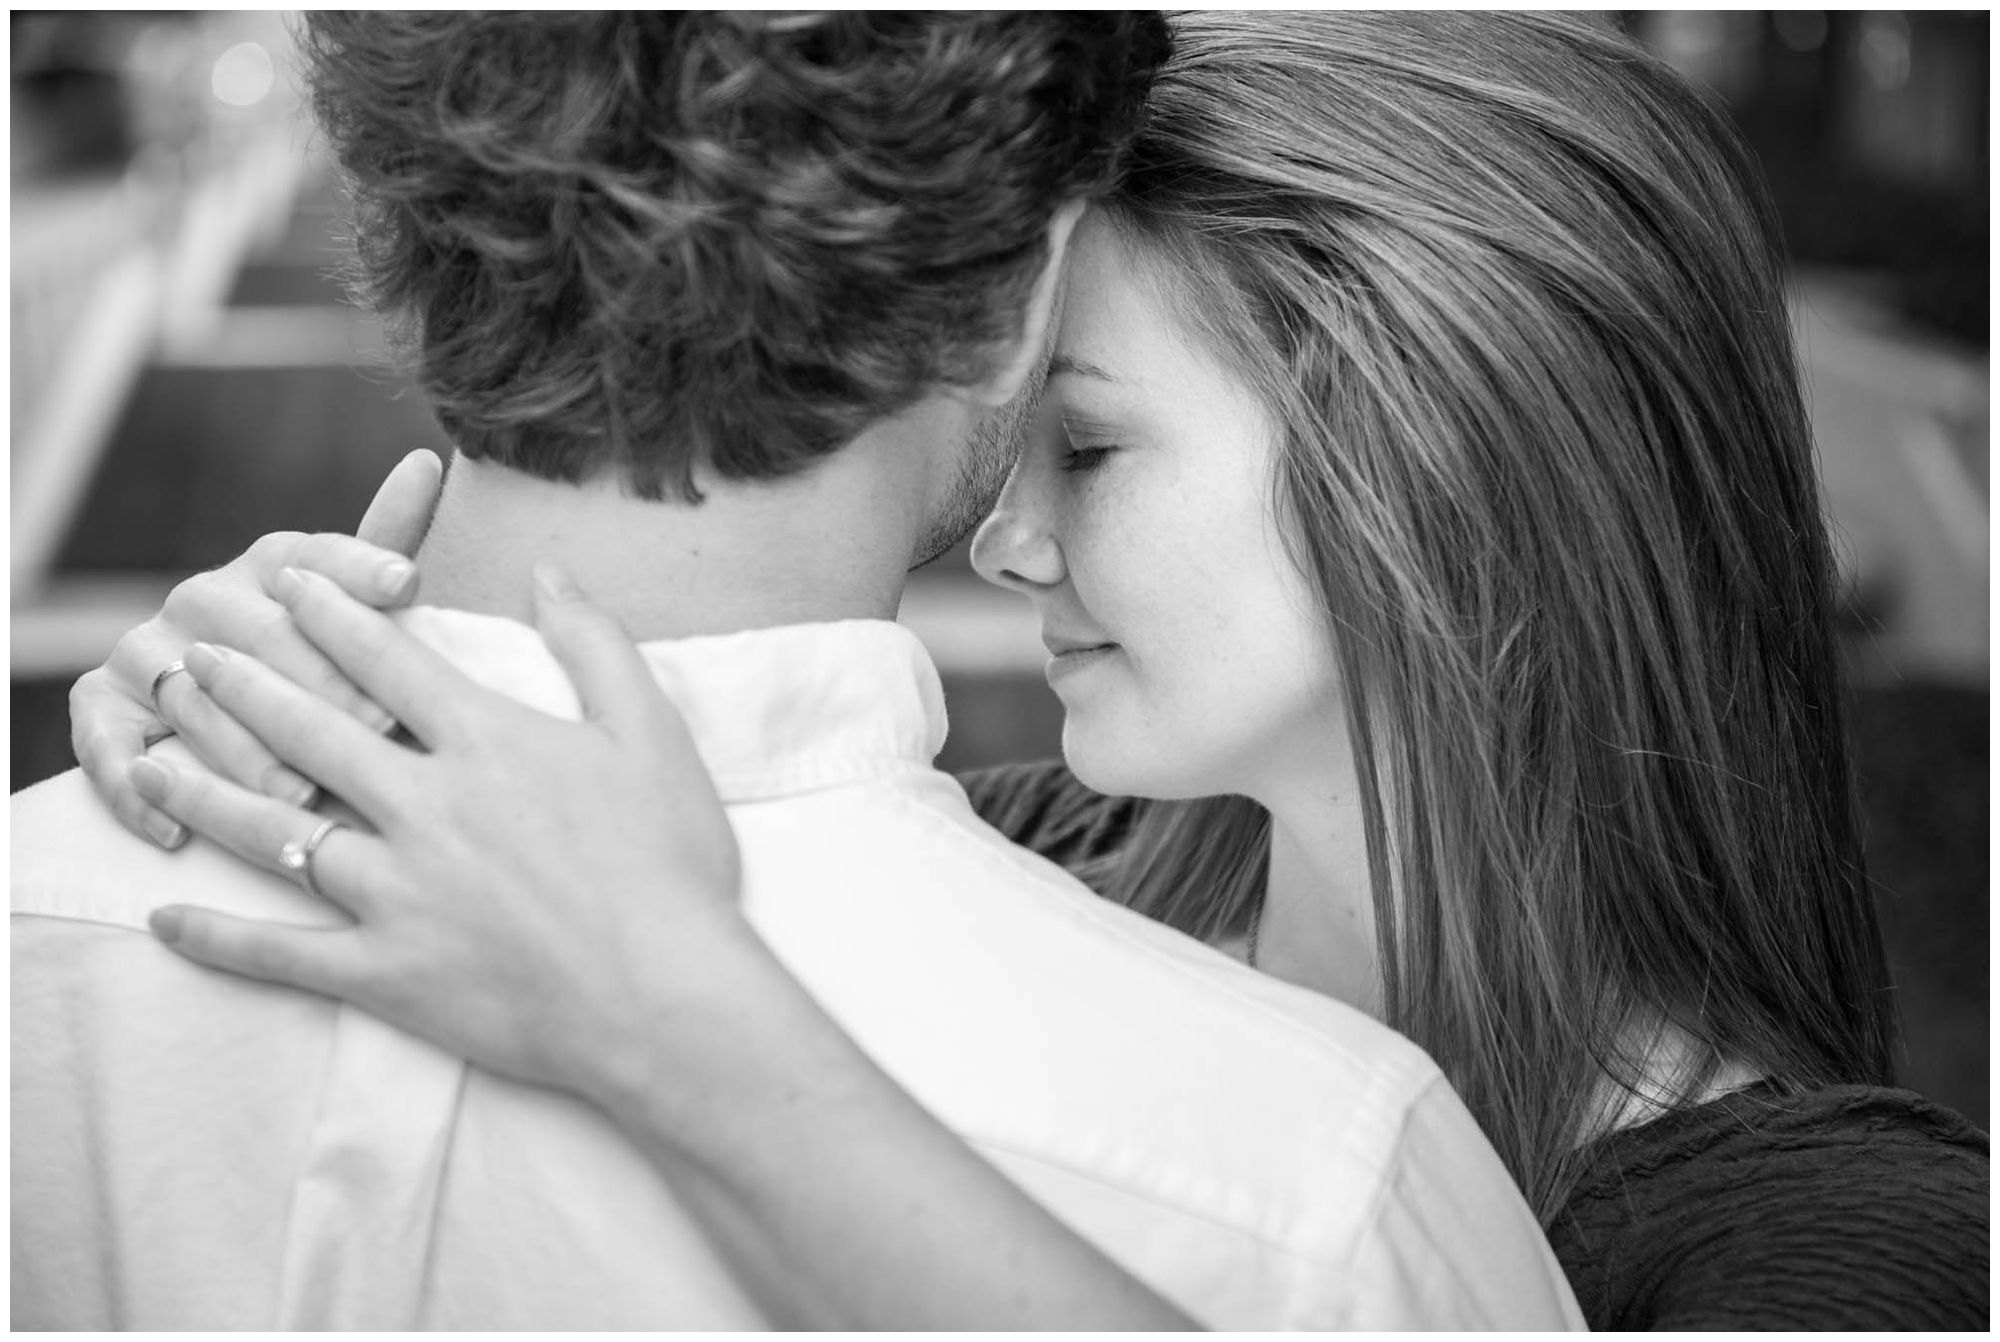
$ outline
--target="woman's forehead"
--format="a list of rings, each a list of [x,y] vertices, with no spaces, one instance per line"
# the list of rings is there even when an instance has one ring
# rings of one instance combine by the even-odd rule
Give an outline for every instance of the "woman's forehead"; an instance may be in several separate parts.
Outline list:
[[[1092,211],[1080,225],[1072,244],[1067,291],[1051,372],[1070,372],[1106,384],[1145,383],[1147,370],[1197,357],[1200,351],[1165,288],[1172,280],[1101,212]]]

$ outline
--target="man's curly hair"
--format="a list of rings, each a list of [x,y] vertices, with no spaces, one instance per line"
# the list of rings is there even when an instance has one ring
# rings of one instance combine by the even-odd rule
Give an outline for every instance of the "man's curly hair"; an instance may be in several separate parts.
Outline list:
[[[1109,191],[1170,40],[1159,13],[316,13],[305,18],[303,40],[315,112],[352,185],[359,297],[391,319],[444,428],[461,450],[550,479],[577,481],[614,468],[641,497],[661,499],[670,483],[692,502],[698,460],[724,478],[771,478],[798,470],[938,386],[976,383],[1020,318],[1046,253],[1047,224],[1062,200]]]

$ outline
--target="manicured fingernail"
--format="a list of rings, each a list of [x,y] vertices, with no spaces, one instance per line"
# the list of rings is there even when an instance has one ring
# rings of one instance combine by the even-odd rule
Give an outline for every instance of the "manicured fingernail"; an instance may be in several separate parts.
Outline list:
[[[134,761],[128,768],[128,779],[145,800],[156,803],[164,801],[172,788],[173,774],[170,768],[152,759],[143,757]]]
[[[377,589],[384,597],[394,598],[403,594],[417,575],[414,565],[404,559],[394,559],[383,564],[377,573]]]
[[[544,597],[554,602],[566,602],[580,598],[582,593],[566,570],[549,561],[539,561],[533,565],[534,580]]]
[[[171,850],[178,848],[188,838],[188,832],[184,827],[165,815],[156,812],[148,814],[143,822],[143,827],[154,842],[164,849]]]
[[[149,916],[149,925],[154,936],[164,943],[171,945],[179,941],[183,928],[183,915],[181,909],[174,907],[166,907],[153,910]]]
[[[269,797],[301,807],[309,806],[316,791],[313,784],[294,772],[281,766],[274,766],[266,772],[262,790]]]
[[[273,593],[282,603],[289,605],[298,599],[304,588],[304,583],[299,570],[290,566],[280,569],[273,581]]]
[[[197,681],[205,686],[207,682],[220,668],[227,656],[226,651],[218,646],[205,643],[194,643],[184,655],[184,665]]]

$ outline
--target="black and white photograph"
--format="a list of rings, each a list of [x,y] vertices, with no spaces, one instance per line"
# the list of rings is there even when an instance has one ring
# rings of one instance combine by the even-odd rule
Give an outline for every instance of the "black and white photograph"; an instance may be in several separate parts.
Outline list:
[[[1990,15],[1985,11],[1339,9],[1163,11],[48,10],[10,13],[10,1328],[26,1331],[1849,1331],[1990,1329]]]

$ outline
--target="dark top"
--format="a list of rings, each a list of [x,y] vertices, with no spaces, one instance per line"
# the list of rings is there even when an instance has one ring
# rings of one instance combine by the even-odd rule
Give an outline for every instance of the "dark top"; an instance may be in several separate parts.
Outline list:
[[[1608,1136],[1593,1145],[1593,1166],[1549,1228],[1551,1242],[1592,1329],[1750,1329],[1983,1330],[1988,1326],[1989,1162],[1988,1137],[1959,1116],[1906,1091],[1843,1085],[1788,1098],[1761,1084]]]
[[[1586,1173],[1547,1231],[1591,1329],[1978,1329],[1988,1328],[1989,1149],[1987,1136],[1958,1116],[1907,1091],[1844,1085],[1793,1097],[1763,1084],[1611,1135],[1594,1144]],[[1069,867],[1116,849],[1143,803],[1091,794],[1056,761],[980,771],[962,779],[979,814],[1014,841]]]

